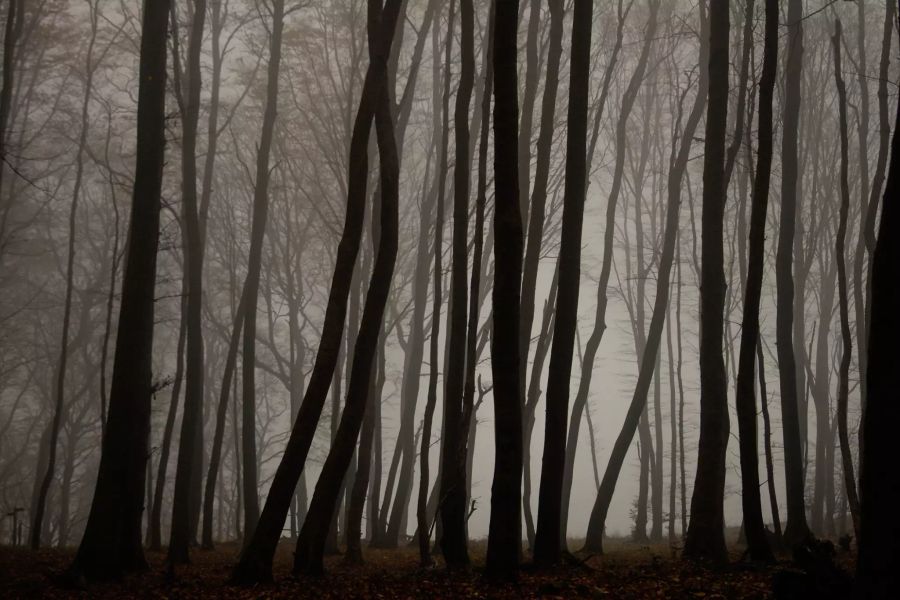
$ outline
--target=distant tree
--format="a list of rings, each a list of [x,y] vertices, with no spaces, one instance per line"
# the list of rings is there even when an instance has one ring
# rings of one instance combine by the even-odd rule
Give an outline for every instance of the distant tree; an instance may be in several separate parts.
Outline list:
[[[102,446],[98,478],[84,534],[71,570],[92,579],[116,578],[124,572],[146,569],[141,537],[146,463],[148,452],[152,387],[152,355],[157,252],[159,240],[160,199],[165,141],[166,44],[169,16],[169,0],[147,3],[144,10],[140,54],[140,79],[138,99],[136,167],[128,248],[125,264],[108,420]]]

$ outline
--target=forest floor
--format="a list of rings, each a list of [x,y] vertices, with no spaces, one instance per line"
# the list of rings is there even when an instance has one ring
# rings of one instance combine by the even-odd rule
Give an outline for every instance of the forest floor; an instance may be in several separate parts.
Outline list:
[[[0,547],[0,598],[290,598],[428,598],[587,598],[618,599],[622,598],[747,599],[773,598],[773,577],[794,567],[784,559],[775,565],[762,566],[740,563],[740,549],[733,551],[733,563],[728,567],[711,569],[677,559],[667,544],[641,545],[611,539],[603,556],[579,557],[583,562],[554,570],[537,572],[524,568],[517,584],[494,584],[483,579],[484,542],[472,542],[470,548],[474,568],[469,573],[449,574],[440,566],[420,570],[416,549],[365,550],[366,565],[359,567],[343,566],[340,556],[326,558],[327,575],[320,578],[295,578],[290,573],[293,548],[287,540],[280,545],[275,563],[275,584],[236,588],[226,584],[239,547],[233,544],[222,544],[214,551],[193,551],[193,564],[180,568],[174,581],[165,576],[165,553],[149,552],[150,571],[114,583],[94,584],[79,590],[59,584],[75,550],[46,549],[35,552],[22,548]],[[837,559],[846,571],[850,568],[850,556]]]

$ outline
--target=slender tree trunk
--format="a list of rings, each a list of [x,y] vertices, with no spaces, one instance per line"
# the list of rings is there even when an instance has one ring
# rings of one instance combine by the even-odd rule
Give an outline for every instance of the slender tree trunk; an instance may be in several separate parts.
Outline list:
[[[381,182],[380,238],[355,349],[346,402],[337,435],[325,463],[310,504],[309,513],[299,536],[294,561],[294,573],[320,574],[323,570],[322,558],[330,514],[334,511],[342,478],[351,460],[366,408],[369,385],[379,335],[383,325],[383,315],[391,285],[398,244],[398,199],[399,167],[391,105],[391,92],[387,85],[387,60],[402,2],[388,2],[383,10],[378,2],[369,3],[370,54],[370,69],[381,82],[378,86],[377,108],[375,119],[379,151]]]
[[[593,3],[589,0],[578,0],[574,7],[574,26],[572,41],[565,184],[559,262],[559,285],[554,318],[554,330],[548,375],[547,407],[537,529],[534,550],[535,564],[546,567],[558,563],[561,557],[561,509],[570,380],[577,324],[583,219],[587,174],[586,146],[587,142],[587,107],[590,73],[591,33],[593,17]],[[552,19],[561,25],[564,7],[561,1],[550,2]]]
[[[457,90],[454,121],[456,155],[454,169],[454,196],[450,296],[450,320],[448,328],[448,356],[444,395],[444,421],[440,510],[443,529],[441,548],[447,566],[451,569],[467,568],[469,562],[466,533],[465,443],[463,397],[466,364],[468,235],[470,176],[469,135],[469,110],[474,79],[474,8],[471,0],[460,0],[460,33],[461,71]]]
[[[675,257],[682,183],[687,166],[694,133],[703,114],[708,80],[706,76],[701,76],[696,99],[681,136],[678,152],[671,164],[667,184],[667,207],[663,246],[659,264],[656,295],[646,342],[641,358],[637,384],[621,430],[617,438],[590,516],[584,549],[588,551],[603,552],[602,540],[606,519],[619,474],[645,408],[655,365],[655,357],[658,352],[669,294],[669,280]],[[708,46],[701,36],[701,65],[709,53]],[[702,31],[705,32],[705,13],[701,12]],[[650,21],[655,27],[657,4]],[[680,321],[675,329],[680,333]],[[642,446],[642,452],[650,451]]]
[[[776,280],[777,294],[776,317],[777,346],[783,429],[784,454],[788,512],[786,528],[784,532],[786,544],[793,545],[803,541],[809,534],[805,513],[804,496],[803,452],[801,443],[798,399],[797,372],[793,348],[794,286],[792,259],[798,201],[797,189],[799,176],[798,153],[798,139],[803,45],[802,0],[789,0],[787,19],[787,53],[785,67],[785,89],[782,143],[782,175],[780,225],[776,259]]]
[[[272,560],[295,489],[306,460],[337,363],[353,270],[359,250],[362,231],[368,172],[368,140],[377,101],[385,80],[371,64],[366,75],[350,146],[348,202],[344,230],[338,252],[319,348],[306,392],[282,458],[278,466],[264,507],[250,541],[246,546],[232,576],[232,581],[246,583],[271,580]],[[388,54],[401,4],[400,0],[388,0],[381,23],[386,32],[379,36],[379,52],[384,58]]]
[[[202,459],[203,371],[204,367],[202,329],[202,274],[203,260],[202,239],[198,212],[196,150],[201,88],[200,61],[206,13],[206,0],[194,0],[187,61],[186,85],[187,95],[182,100],[182,209],[184,228],[183,238],[187,287],[186,310],[187,343],[185,377],[185,398],[174,489],[171,535],[168,552],[169,564],[181,564],[189,562],[189,548],[195,537],[196,523],[193,517],[192,504],[202,482],[201,470],[196,468],[198,458]],[[176,77],[181,71],[176,67]],[[175,60],[180,60],[176,53]]]
[[[144,485],[150,418],[154,295],[159,228],[160,198],[165,141],[166,43],[169,14],[169,1],[161,0],[146,5],[143,15],[138,103],[138,136],[133,203],[119,320],[107,430],[103,439],[99,473],[84,536],[71,569],[91,579],[116,577],[123,572],[145,569],[146,565],[141,544],[141,519],[144,503]]]
[[[252,221],[247,276],[244,285],[245,314],[243,319],[242,386],[242,439],[244,518],[245,539],[252,540],[259,516],[256,435],[256,385],[255,381],[256,359],[256,319],[262,250],[262,245],[265,234],[269,201],[268,190],[270,176],[269,159],[277,111],[278,83],[281,55],[281,44],[284,16],[284,0],[274,0],[273,4],[266,97],[266,103],[257,158]]]
[[[842,352],[839,370],[839,378],[837,398],[837,418],[844,485],[853,522],[854,533],[858,540],[860,531],[859,518],[859,499],[857,493],[853,460],[850,447],[847,418],[849,387],[849,373],[852,356],[852,337],[849,319],[848,282],[845,251],[850,197],[849,176],[848,137],[846,88],[841,69],[841,56],[842,30],[841,23],[838,18],[835,23],[835,32],[832,38],[834,57],[835,78],[838,95],[841,158],[840,177],[841,200],[839,215],[839,224],[835,246],[835,260],[837,261],[839,308],[842,342]]]
[[[748,275],[745,293],[736,394],[736,407],[738,418],[742,492],[743,525],[751,560],[770,561],[774,558],[768,542],[761,507],[758,457],[756,401],[754,380],[757,350],[759,346],[759,313],[765,257],[765,235],[773,146],[773,100],[777,66],[779,8],[777,0],[765,0],[766,14],[763,65],[759,96],[758,158],[753,187],[749,239]]]
[[[534,190],[531,197],[523,272],[520,341],[523,368],[521,369],[522,389],[526,390],[527,366],[535,308],[535,296],[543,237],[555,122],[555,112],[559,79],[558,73],[562,49],[564,7],[555,2],[550,2],[550,27],[546,73],[541,109],[541,121],[537,149]],[[530,444],[536,407],[539,394],[526,397],[523,439],[524,486],[523,505],[528,541],[533,547],[535,534],[531,503],[531,451]],[[541,350],[537,349],[532,373],[536,371],[539,382],[544,360],[537,357]],[[526,166],[525,175],[527,183],[528,169],[521,157],[523,141],[530,145],[523,130],[520,141],[520,165]],[[528,189],[526,185],[522,193],[526,194]]]
[[[606,329],[606,313],[609,301],[608,286],[612,268],[617,203],[622,184],[624,169],[629,117],[646,72],[652,43],[656,36],[657,20],[660,4],[659,0],[649,0],[649,12],[647,24],[642,37],[641,53],[622,99],[616,130],[616,155],[611,186],[608,196],[604,234],[603,259],[597,290],[597,301],[592,332],[586,343],[581,363],[581,376],[572,409],[567,452],[569,456],[565,469],[563,498],[566,512],[562,520],[567,523],[577,444],[577,439],[581,419],[586,407],[593,375],[596,355]],[[624,20],[632,4],[625,11],[619,4],[619,28],[611,62],[605,74],[600,96],[605,99],[605,93],[609,86],[618,49],[621,45],[621,30],[624,26]],[[589,152],[591,156],[597,136],[593,134]],[[603,104],[598,107],[597,119],[599,119]],[[594,134],[598,132],[599,125],[595,122]]]

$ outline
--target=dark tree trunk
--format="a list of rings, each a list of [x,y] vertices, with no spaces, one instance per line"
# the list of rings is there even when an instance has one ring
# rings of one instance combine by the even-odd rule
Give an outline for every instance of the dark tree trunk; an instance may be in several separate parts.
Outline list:
[[[185,307],[187,311],[186,323],[185,398],[174,489],[171,533],[168,551],[169,564],[189,563],[189,549],[195,537],[197,523],[193,518],[192,503],[202,481],[202,471],[196,468],[197,458],[202,458],[203,371],[204,367],[202,329],[202,279],[203,253],[198,206],[197,189],[196,145],[200,106],[201,81],[200,58],[203,40],[206,9],[206,0],[194,0],[187,61],[186,86],[187,95],[180,102],[182,117],[182,197],[183,239],[187,287]],[[176,67],[176,78],[181,70]],[[176,54],[175,61],[181,60]]]
[[[414,302],[404,361],[403,378],[401,394],[401,421],[395,454],[402,453],[396,487],[396,491],[387,523],[384,543],[385,547],[398,547],[400,534],[405,532],[409,504],[412,492],[416,450],[415,435],[415,411],[418,399],[425,337],[424,330],[430,260],[429,243],[430,225],[434,208],[434,196],[423,185],[422,204],[419,225],[416,266],[413,285]],[[420,62],[426,40],[434,20],[436,0],[429,0],[413,53],[416,66]],[[407,110],[411,110],[414,88],[409,80],[401,106],[409,99]],[[403,111],[398,119],[398,144],[400,140],[399,126],[402,122]],[[433,143],[429,151],[429,166],[433,151]]]
[[[725,138],[728,106],[729,2],[723,0],[710,5],[709,44],[709,84],[705,140],[702,227],[700,303],[700,431],[697,468],[691,506],[691,516],[684,547],[685,557],[723,562],[728,559],[725,545],[723,508],[729,421],[727,398],[727,378],[722,351],[725,292],[723,237],[725,198],[726,192],[724,183]]]
[[[628,120],[647,69],[652,42],[656,36],[659,0],[650,0],[647,25],[644,31],[641,53],[622,99],[616,129],[616,155],[611,186],[607,200],[605,220],[603,260],[597,288],[597,301],[592,332],[586,343],[581,362],[581,376],[572,409],[567,452],[568,456],[564,478],[563,502],[566,508],[561,522],[567,523],[569,505],[580,421],[587,404],[596,356],[606,328],[606,313],[608,305],[608,286],[612,269],[616,209],[623,179]],[[625,17],[630,9],[631,3],[624,12],[620,3],[619,8],[619,29],[611,61],[605,74],[601,97],[604,101],[608,90],[621,41]],[[589,153],[592,154],[599,126],[596,120]],[[598,106],[598,121],[604,104]]]
[[[123,572],[145,569],[146,565],[141,544],[141,519],[144,503],[144,484],[150,422],[154,296],[159,229],[160,199],[165,142],[166,44],[169,14],[169,1],[162,0],[146,4],[143,16],[137,122],[138,137],[133,201],[128,250],[125,267],[109,412],[106,433],[103,439],[99,472],[87,525],[72,570],[92,579],[116,577]]]
[[[857,594],[860,598],[883,599],[892,598],[900,586],[900,515],[896,508],[900,503],[900,472],[897,468],[898,452],[896,428],[900,420],[900,371],[897,367],[900,361],[897,341],[900,337],[900,315],[897,310],[900,299],[900,220],[900,112],[898,105],[891,148],[890,164],[882,202],[881,220],[872,263],[871,302],[871,327],[868,339],[867,399],[863,422],[864,440],[860,482],[861,488],[859,555],[857,566]]]
[[[522,268],[523,230],[519,204],[518,173],[518,119],[517,26],[518,0],[496,0],[493,44],[494,90],[495,103],[493,113],[495,145],[494,165],[495,177],[495,210],[494,221],[495,243],[495,277],[493,293],[493,334],[491,343],[492,371],[494,380],[495,428],[495,463],[491,497],[491,511],[486,563],[486,574],[495,577],[516,577],[521,549],[522,413],[523,392],[519,372],[521,365],[518,333],[520,317],[520,292]]]
[[[535,538],[534,559],[537,565],[545,567],[558,563],[561,557],[561,507],[570,380],[577,324],[583,219],[587,174],[586,146],[593,6],[592,0],[576,0],[574,7],[568,116],[567,150],[560,251],[558,264],[559,280],[554,321],[554,332],[548,373],[547,406],[539,501],[538,524]],[[561,34],[564,7],[561,0],[550,2],[551,18]]]
[[[448,352],[444,394],[444,427],[440,492],[441,498],[440,512],[443,530],[441,546],[446,565],[451,569],[466,568],[469,563],[466,533],[466,512],[465,460],[466,448],[463,402],[466,363],[468,234],[470,177],[469,134],[469,110],[474,80],[474,8],[471,0],[460,0],[460,35],[461,71],[458,85],[454,117],[455,144],[453,224],[450,293],[450,319],[448,329]]]
[[[765,233],[773,147],[773,100],[777,66],[779,9],[777,0],[765,0],[766,13],[763,69],[760,82],[759,101],[758,157],[753,187],[750,223],[748,265],[741,334],[739,362],[736,390],[736,408],[738,416],[742,493],[743,525],[750,558],[757,561],[772,561],[773,555],[766,535],[761,506],[758,455],[755,371],[757,350],[759,346],[759,314],[765,258]]]
[[[3,49],[3,61],[2,88],[0,88],[0,190],[3,190],[3,175],[6,166],[7,144],[7,131],[12,104],[15,80],[14,76],[17,47],[24,23],[24,0],[9,0],[8,4]]]
[[[794,355],[793,325],[794,319],[794,280],[792,260],[796,221],[799,172],[798,157],[798,140],[803,44],[803,0],[789,0],[787,18],[787,54],[786,58],[782,150],[782,175],[780,225],[776,257],[776,282],[777,292],[776,319],[777,349],[781,398],[787,506],[787,524],[784,534],[786,544],[793,545],[804,540],[809,534],[805,513],[803,451],[801,443],[796,361]],[[802,315],[796,317],[802,321]]]
[[[389,0],[383,11],[378,1],[369,3],[369,18],[370,36],[370,73],[378,80],[375,119],[379,151],[381,193],[380,232],[377,253],[356,342],[345,404],[336,438],[325,462],[310,504],[308,515],[299,536],[294,561],[294,573],[319,574],[323,572],[323,553],[330,517],[334,512],[343,477],[351,461],[370,394],[369,383],[383,320],[383,315],[391,285],[398,244],[398,201],[399,167],[393,120],[391,113],[392,97],[387,85],[387,61],[402,2]]]
[[[272,560],[300,475],[303,470],[335,369],[343,331],[352,274],[358,253],[362,234],[368,172],[368,140],[378,98],[385,83],[385,76],[376,74],[377,69],[370,65],[366,75],[350,146],[348,201],[344,229],[338,250],[319,348],[306,393],[259,519],[232,577],[235,582],[252,583],[271,579]],[[388,0],[381,26],[386,27],[385,34],[379,36],[379,54],[386,60],[400,8],[401,0]],[[325,520],[330,523],[330,513]]]
[[[849,389],[849,374],[852,355],[852,338],[849,317],[848,281],[845,251],[850,197],[849,174],[849,153],[846,88],[841,69],[841,55],[842,33],[841,23],[839,19],[835,23],[835,32],[832,39],[834,54],[835,79],[838,96],[841,159],[840,166],[840,180],[841,198],[839,216],[839,224],[835,246],[835,259],[837,263],[839,307],[842,343],[837,400],[837,421],[845,491],[853,522],[855,537],[859,540],[859,499],[857,493],[853,460],[850,447],[847,418]]]
[[[555,122],[555,111],[557,98],[559,65],[562,52],[562,45],[564,8],[550,2],[550,29],[545,82],[541,108],[541,121],[537,149],[535,179],[530,205],[527,238],[523,270],[520,340],[523,367],[520,372],[523,390],[528,389],[525,385],[535,307],[535,296],[543,237]],[[526,396],[523,425],[523,464],[528,465],[524,470],[523,508],[529,544],[533,546],[535,533],[531,505],[531,452],[530,443],[539,393]],[[545,343],[544,333],[548,338],[552,334],[542,328],[532,370],[539,382],[542,370],[546,350],[539,347]],[[524,164],[521,158],[524,135],[524,130],[520,140],[520,166]],[[527,186],[522,193],[527,194]]]
[[[670,167],[667,184],[667,207],[664,239],[657,277],[657,290],[647,338],[640,361],[638,380],[623,426],[616,441],[591,512],[585,542],[585,550],[599,552],[603,550],[602,540],[607,515],[622,466],[646,406],[650,386],[655,368],[655,358],[659,351],[666,308],[669,296],[669,281],[675,257],[678,228],[678,219],[681,197],[682,181],[687,167],[694,134],[703,114],[708,80],[706,76],[701,76],[695,101],[681,136],[678,150]],[[701,65],[709,52],[707,44],[701,40]],[[654,30],[658,3],[650,19]],[[642,444],[641,452],[649,452],[649,448]],[[705,16],[701,11],[701,23],[705,24]],[[680,322],[676,330],[680,332]],[[624,135],[620,140],[624,142]]]
[[[447,174],[447,149],[449,129],[450,67],[452,50],[455,1],[451,0],[448,17],[448,30],[445,45],[443,93],[439,104],[435,93],[433,121],[435,137],[440,126],[440,142],[435,194],[437,198],[432,252],[434,257],[432,318],[429,348],[429,377],[420,454],[420,479],[417,497],[417,536],[421,566],[431,565],[430,538],[431,534],[430,503],[428,499],[430,447],[434,412],[436,408],[439,367],[439,343],[442,296],[442,268],[445,186]],[[433,42],[434,64],[434,84],[438,82],[438,43],[436,35]]]

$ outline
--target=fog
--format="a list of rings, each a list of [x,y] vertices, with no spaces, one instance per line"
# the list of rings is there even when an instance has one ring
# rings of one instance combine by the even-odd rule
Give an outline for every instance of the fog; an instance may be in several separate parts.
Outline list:
[[[605,473],[615,490],[599,524],[606,537],[681,550],[695,503],[695,478],[707,468],[725,478],[712,484],[730,546],[745,523],[737,394],[749,299],[757,288],[758,324],[748,355],[749,417],[763,524],[778,536],[801,520],[819,538],[853,535],[869,333],[872,263],[896,97],[896,25],[883,2],[732,2],[724,9],[696,2],[641,0],[519,2],[408,0],[401,2],[250,0],[173,2],[163,41],[147,39],[153,19],[139,1],[12,0],[2,5],[5,36],[0,136],[0,544],[86,548],[104,477],[130,471],[100,456],[142,454],[129,440],[147,431],[143,467],[130,481],[141,490],[139,539],[177,564],[195,546],[238,542],[245,558],[283,520],[280,538],[323,539],[325,552],[344,551],[356,517],[359,538],[383,549],[416,541],[420,486],[425,484],[431,541],[464,546],[488,539],[498,513],[521,528],[521,547],[528,557],[542,535],[566,539],[571,551],[592,547],[589,525]],[[500,457],[524,439],[524,473],[517,492]],[[589,14],[587,62],[575,55],[578,11]],[[765,135],[765,53],[775,48],[769,124]],[[164,101],[164,146],[155,147],[152,107]],[[540,511],[552,522],[562,488],[561,530],[541,532]],[[701,443],[701,391],[709,399],[710,441]],[[286,484],[282,509],[269,496],[278,471]],[[492,487],[512,490],[513,503],[492,499]],[[777,39],[767,47],[766,19],[777,19]],[[642,412],[636,431],[627,425],[629,406]],[[165,88],[153,95],[154,81],[164,60]],[[517,9],[515,37],[499,38]],[[798,461],[785,456],[785,439],[799,448]],[[429,472],[423,484],[420,454],[427,447]],[[616,438],[627,447],[617,475]],[[723,333],[701,344],[703,330]],[[787,402],[798,422],[782,417]]]

